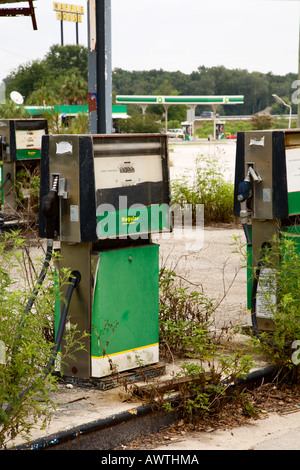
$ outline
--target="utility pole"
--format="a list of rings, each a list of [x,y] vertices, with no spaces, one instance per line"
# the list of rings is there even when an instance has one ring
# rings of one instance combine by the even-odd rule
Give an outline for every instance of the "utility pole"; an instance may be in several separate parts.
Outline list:
[[[89,0],[88,5],[88,80],[89,102],[89,132],[92,134],[110,134],[112,126],[112,81],[111,58],[111,0]]]
[[[64,44],[63,28],[63,21],[62,19],[60,23],[61,29],[61,46],[65,45]]]

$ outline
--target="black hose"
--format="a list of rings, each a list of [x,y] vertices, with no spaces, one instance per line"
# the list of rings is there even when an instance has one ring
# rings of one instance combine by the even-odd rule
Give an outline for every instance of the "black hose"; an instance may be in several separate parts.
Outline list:
[[[74,289],[78,287],[81,279],[81,274],[77,271],[73,271],[69,279],[70,284],[67,291],[63,309],[61,315],[60,321],[58,329],[56,336],[55,343],[52,352],[52,356],[48,364],[45,369],[45,375],[50,371],[54,364],[57,354],[59,350],[65,326],[68,311],[70,303]]]
[[[246,223],[242,223],[242,224],[244,231],[247,243],[248,246],[252,246],[252,241],[250,236],[248,224]]]
[[[53,248],[53,241],[48,239],[47,243],[47,247],[46,256],[39,276],[35,287],[33,291],[31,296],[28,301],[23,314],[26,315],[30,311],[39,291],[39,289],[42,284],[44,280],[52,258]]]
[[[0,187],[0,191],[2,190],[7,182],[11,177],[11,174],[9,173],[8,172],[4,181],[1,185]]]
[[[262,264],[262,260],[260,259],[258,263],[252,285],[251,306],[251,321],[254,333],[260,340],[262,339],[258,329],[256,313],[256,297],[259,279]]]

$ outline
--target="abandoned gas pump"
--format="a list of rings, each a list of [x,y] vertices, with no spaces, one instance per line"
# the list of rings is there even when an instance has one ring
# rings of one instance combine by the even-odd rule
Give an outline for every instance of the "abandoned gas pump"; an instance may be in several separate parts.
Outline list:
[[[42,238],[53,237],[60,245],[60,258],[58,262],[58,271],[65,267],[81,274],[81,280],[70,301],[66,328],[70,325],[77,325],[77,330],[91,334],[85,339],[85,349],[75,353],[75,358],[63,370],[64,376],[79,379],[101,378],[111,374],[113,365],[120,372],[144,365],[157,364],[159,360],[158,320],[159,294],[159,245],[152,243],[151,234],[170,230],[169,209],[170,200],[167,138],[163,135],[54,135],[42,137],[40,219],[39,233]],[[52,205],[57,216],[49,225],[44,214],[52,214]],[[59,324],[61,305],[56,312],[55,328]],[[63,337],[61,347],[65,347]]]
[[[216,121],[216,139],[224,139],[225,135],[225,121]]]
[[[48,133],[48,124],[46,119],[0,119],[0,160],[2,161],[1,170],[1,206],[2,206],[0,222],[1,226],[14,223],[19,219],[19,202],[21,199],[25,201],[31,199],[30,188],[26,183],[32,181],[33,176],[39,178],[40,170],[41,146],[42,136]]]
[[[274,331],[275,327],[272,317],[272,310],[262,298],[258,276],[263,277],[261,262],[263,251],[266,246],[271,247],[274,236],[281,240],[283,234],[288,237],[300,236],[300,130],[268,130],[266,131],[258,131],[240,132],[237,136],[236,162],[234,200],[234,214],[241,218],[247,242],[247,257],[248,261],[247,274],[247,299],[248,323],[252,325],[256,333],[267,331]]]

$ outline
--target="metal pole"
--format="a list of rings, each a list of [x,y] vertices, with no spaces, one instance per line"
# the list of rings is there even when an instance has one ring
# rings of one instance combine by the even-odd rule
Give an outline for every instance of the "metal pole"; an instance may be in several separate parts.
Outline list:
[[[63,35],[63,20],[61,20],[61,46],[65,45],[64,44]]]
[[[97,94],[96,61],[96,0],[89,0],[88,3],[88,83],[89,105],[89,134],[97,134]]]
[[[89,132],[92,134],[110,134],[112,123],[112,83],[111,60],[111,0],[89,0],[88,5],[88,31],[89,35],[88,46],[88,76],[89,98]]]
[[[168,106],[166,105],[164,105],[165,115],[165,132],[167,135],[168,127]]]
[[[79,43],[79,39],[78,28],[78,19],[76,22],[76,45],[80,44]],[[77,16],[78,18],[78,15]]]
[[[112,114],[112,86],[111,57],[111,0],[96,0],[96,27],[97,49],[97,96],[98,100],[97,113],[97,132],[100,134],[111,134]]]

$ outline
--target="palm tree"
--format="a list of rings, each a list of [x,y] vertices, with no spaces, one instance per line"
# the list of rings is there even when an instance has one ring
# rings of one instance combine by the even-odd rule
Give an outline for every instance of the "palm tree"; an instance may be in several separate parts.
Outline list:
[[[71,105],[81,105],[87,102],[88,94],[88,87],[87,82],[83,78],[73,73],[68,77],[66,78],[62,87],[61,90],[62,97],[65,103]]]

